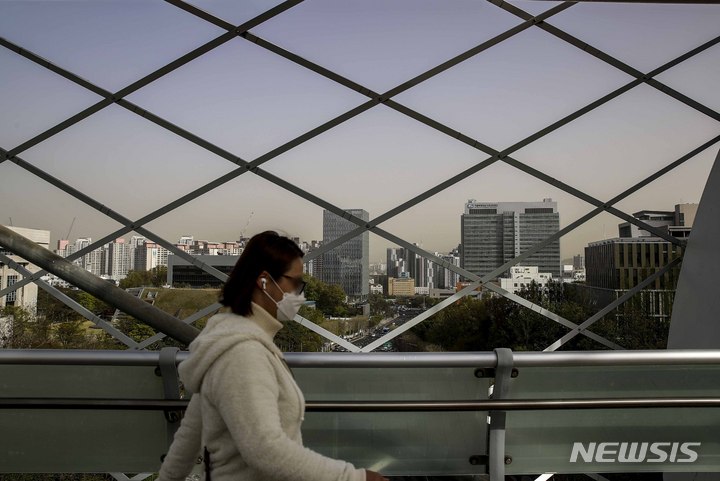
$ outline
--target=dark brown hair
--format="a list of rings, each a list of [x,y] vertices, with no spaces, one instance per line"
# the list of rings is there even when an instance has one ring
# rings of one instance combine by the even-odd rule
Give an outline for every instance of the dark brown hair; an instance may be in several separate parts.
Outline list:
[[[247,315],[251,314],[251,301],[257,278],[263,271],[267,271],[276,281],[290,268],[290,264],[296,259],[304,256],[303,252],[292,240],[273,231],[266,231],[254,236],[249,240],[222,289],[220,302],[225,306],[229,306],[234,314]]]

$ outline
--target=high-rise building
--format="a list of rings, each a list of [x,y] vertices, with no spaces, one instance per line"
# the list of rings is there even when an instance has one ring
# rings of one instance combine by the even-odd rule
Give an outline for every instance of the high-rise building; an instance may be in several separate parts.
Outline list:
[[[461,218],[461,267],[480,276],[485,275],[559,231],[559,215],[556,202],[546,198],[541,202],[481,202],[471,199],[465,204],[465,211]],[[526,266],[537,266],[540,272],[546,272],[557,278],[561,277],[560,244],[559,239],[522,261],[519,265]]]
[[[454,289],[459,281],[459,274],[449,269],[435,264],[434,271],[433,288],[438,289]],[[460,266],[460,258],[457,252],[452,252],[448,254],[442,254],[436,253],[435,255],[452,265]]]
[[[367,231],[323,254],[322,267],[320,278],[323,282],[340,285],[349,297],[357,299],[365,299],[369,294],[369,233]],[[323,210],[323,241],[324,245],[346,234],[355,229],[357,225],[329,211]],[[369,220],[369,213],[361,209],[345,209],[348,213],[367,221]]]
[[[145,236],[131,236],[130,241],[130,262],[131,270],[138,270],[136,263],[136,257],[139,247],[140,249],[146,240]]]
[[[80,238],[76,239],[75,243],[69,245],[67,249],[67,256],[86,248],[92,243],[92,239],[88,237],[89,238]],[[86,269],[87,269],[87,266],[91,265],[93,261],[91,257],[90,252],[84,256],[76,259],[72,262]]]
[[[322,255],[308,261],[306,257],[304,261],[304,272],[311,276],[319,278],[322,270]],[[312,240],[311,242],[303,241],[299,245],[304,254],[309,254],[320,248],[322,244],[322,241]]]
[[[159,266],[167,266],[169,251],[164,247],[156,243],[146,241],[135,250],[134,270],[139,271],[148,271]]]
[[[131,250],[130,245],[126,243],[124,238],[119,238],[109,244],[108,267],[108,274],[113,280],[118,281],[124,279],[132,268],[131,259]]]
[[[396,247],[387,249],[387,278],[413,278],[415,287],[433,289],[445,289],[454,288],[460,277],[454,272],[423,257],[406,248]],[[442,259],[455,266],[460,266],[459,251],[455,250],[447,255],[435,251],[433,255]],[[420,247],[417,243],[412,245]]]
[[[572,264],[573,270],[580,270],[585,268],[585,260],[584,256],[580,255],[575,255],[574,257],[573,255],[573,260]]]
[[[94,275],[99,276],[105,275],[107,269],[106,264],[107,258],[106,254],[108,251],[108,246],[104,245],[90,252],[84,256],[84,268],[86,270]]]
[[[387,248],[387,252],[386,271],[388,278],[398,278],[402,272],[406,272],[406,268],[404,264],[403,249],[398,247],[399,248]]]
[[[78,265],[94,275],[99,276],[107,274],[109,267],[109,252],[108,254],[109,243],[90,252],[79,258],[72,260],[73,264]],[[63,239],[58,241],[58,249],[54,252],[61,257],[67,257],[87,247],[92,243],[92,238],[79,238],[72,244],[67,240]]]

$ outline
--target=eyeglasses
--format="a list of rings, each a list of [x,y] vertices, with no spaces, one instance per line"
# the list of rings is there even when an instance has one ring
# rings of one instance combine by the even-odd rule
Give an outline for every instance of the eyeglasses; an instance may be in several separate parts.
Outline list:
[[[280,276],[283,277],[290,279],[294,283],[295,287],[295,294],[299,295],[303,293],[304,289],[305,289],[306,283],[302,278],[298,278],[282,274],[284,275]]]

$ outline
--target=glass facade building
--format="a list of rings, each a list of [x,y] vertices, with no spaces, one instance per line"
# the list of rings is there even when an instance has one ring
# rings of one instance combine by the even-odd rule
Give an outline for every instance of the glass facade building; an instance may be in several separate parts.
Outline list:
[[[218,288],[225,283],[213,275],[192,264],[187,260],[175,255],[170,255],[168,258],[168,284],[175,287],[188,286],[194,288],[201,288],[205,287]],[[240,256],[206,255],[193,256],[200,261],[227,275],[231,272]]]
[[[369,232],[365,232],[322,255],[322,267],[319,277],[324,283],[340,285],[349,297],[363,299],[369,295]],[[354,230],[357,225],[327,210],[323,210],[323,244],[329,243]],[[345,209],[348,213],[364,220],[369,221],[369,213],[362,209]]]
[[[542,202],[508,202],[490,203],[471,200],[466,203],[465,211],[461,218],[461,234],[462,242],[461,267],[480,276],[484,276],[559,231],[559,214],[557,210],[557,203],[545,198]],[[537,266],[542,273],[551,273],[553,277],[559,278],[561,273],[560,252],[560,240],[555,240],[546,247],[522,261],[519,265]]]

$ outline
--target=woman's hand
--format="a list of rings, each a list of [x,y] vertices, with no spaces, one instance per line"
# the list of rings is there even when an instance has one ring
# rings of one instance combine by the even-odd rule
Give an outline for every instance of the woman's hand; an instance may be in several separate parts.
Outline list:
[[[366,471],[366,481],[388,481],[387,478],[383,477],[382,474],[373,471],[367,470]]]

